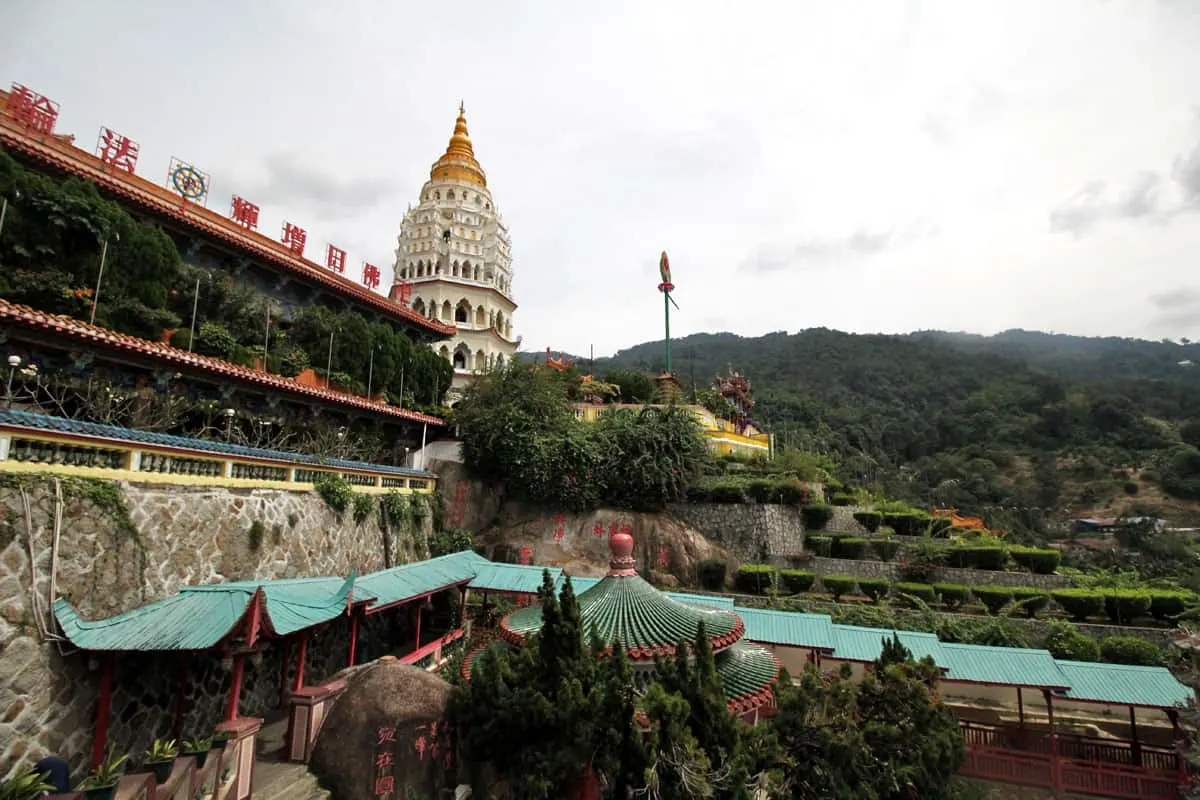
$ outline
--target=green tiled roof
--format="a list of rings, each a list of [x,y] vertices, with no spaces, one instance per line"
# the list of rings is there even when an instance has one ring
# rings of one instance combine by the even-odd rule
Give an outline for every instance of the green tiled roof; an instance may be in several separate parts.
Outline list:
[[[548,570],[556,586],[561,584],[562,569],[555,567],[542,567],[529,565],[486,562],[478,566],[475,576],[468,585],[471,589],[482,591],[508,592],[519,593],[536,593],[541,585],[544,571]]]
[[[941,647],[942,658],[937,662],[948,669],[946,679],[978,683],[1065,689],[1070,688],[1070,681],[1047,650],[943,643]]]
[[[700,595],[683,593],[667,592],[666,595],[675,601],[688,604],[733,611],[735,604],[733,598],[721,596]]]
[[[736,611],[745,624],[745,639],[766,644],[809,648],[830,651],[834,650],[834,635],[831,617],[824,615],[761,609],[750,609],[738,607]]]
[[[714,656],[716,669],[722,680],[725,697],[730,700],[752,694],[766,689],[772,685],[778,676],[779,665],[770,652],[758,646],[743,642],[739,642]]]
[[[1170,708],[1185,704],[1195,696],[1193,690],[1181,683],[1165,668],[1057,660],[1057,665],[1071,686],[1065,697],[1071,699],[1160,708]]]
[[[675,601],[656,589],[639,576],[609,576],[578,596],[580,615],[586,631],[594,627],[605,642],[620,641],[633,658],[650,656],[638,651],[657,648],[670,653],[680,642],[693,640],[702,621],[717,647],[729,644],[740,636],[742,624],[735,614],[714,609],[708,610]],[[542,611],[540,607],[530,607],[513,613],[502,623],[508,632],[522,638],[539,630],[542,624]]]
[[[593,587],[600,582],[603,578],[575,576],[570,576],[573,590],[577,596]],[[556,584],[556,588],[561,591],[565,576],[560,578]]]
[[[471,580],[480,568],[493,563],[473,551],[463,551],[423,561],[405,564],[361,577],[355,582],[355,597],[373,597],[372,609],[389,605],[433,592],[443,588]]]
[[[862,662],[873,662],[881,655],[884,638],[891,640],[894,634],[918,661],[928,656],[932,657],[939,666],[943,666],[942,648],[946,646],[941,644],[935,634],[909,631],[894,631],[890,629],[861,627],[841,624],[831,624],[834,652],[831,658]]]
[[[324,578],[256,582],[246,581],[184,588],[176,595],[103,620],[84,621],[65,599],[57,600],[54,607],[55,615],[66,637],[82,650],[109,651],[205,650],[213,647],[237,628],[247,612],[251,599],[261,586],[264,593],[263,622],[265,631],[285,635],[328,621],[346,612],[354,579]]]

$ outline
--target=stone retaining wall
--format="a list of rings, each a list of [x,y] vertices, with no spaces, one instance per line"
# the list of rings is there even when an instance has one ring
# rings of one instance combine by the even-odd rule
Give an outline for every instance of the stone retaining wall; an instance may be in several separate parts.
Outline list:
[[[171,595],[184,585],[243,579],[266,579],[370,572],[427,555],[432,513],[384,532],[375,513],[359,525],[350,512],[334,514],[315,493],[251,490],[169,488],[95,482],[65,484],[57,559],[51,557],[56,499],[50,478],[25,478],[0,484],[0,771],[0,780],[52,752],[67,759],[78,776],[88,765],[98,691],[101,659],[57,646],[38,633],[38,624],[50,626],[51,562],[55,560],[54,593],[67,597],[85,619],[103,618]],[[188,654],[185,665],[177,655],[128,654],[117,659],[110,738],[119,749],[144,750],[152,738],[172,734],[178,712],[185,736],[210,732],[222,709],[229,681],[229,666],[215,656]],[[276,645],[268,645],[246,672],[243,713],[255,715],[278,702],[280,658]],[[310,643],[308,677],[317,680],[345,664],[348,630],[339,630],[340,619]],[[114,485],[118,486],[128,517],[112,503]],[[180,681],[185,681],[185,703],[177,707]],[[21,487],[29,501],[30,533]]]
[[[804,527],[799,507],[773,504],[676,504],[669,507],[670,514],[697,531],[744,562],[773,564],[787,566],[795,563],[803,552]]]
[[[1069,587],[1070,581],[1069,577],[1058,575],[1039,575],[1030,573],[942,567],[938,569],[936,582],[958,583],[970,586],[977,585],[996,585],[1016,587],[1032,587],[1049,591]],[[851,575],[857,578],[883,578],[896,582],[900,580],[897,563],[868,560],[857,560],[814,557],[806,568],[820,575],[834,574],[841,575]]]

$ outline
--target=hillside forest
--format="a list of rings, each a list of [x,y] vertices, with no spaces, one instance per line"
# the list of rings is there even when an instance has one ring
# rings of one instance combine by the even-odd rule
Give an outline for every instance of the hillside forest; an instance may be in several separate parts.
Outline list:
[[[1183,522],[1199,520],[1200,480],[1200,370],[1200,343],[1091,338],[1012,331],[989,337],[928,331],[904,335],[855,335],[824,329],[747,338],[728,333],[693,335],[673,342],[675,372],[690,395],[702,400],[714,377],[734,367],[753,381],[754,422],[776,435],[779,450],[823,455],[835,465],[835,477],[844,483],[917,504],[951,506],[1020,527],[1041,527],[1052,517],[1098,514],[1158,514]],[[614,384],[630,373],[655,374],[663,370],[663,342],[642,343],[605,359],[575,359],[580,369]]]

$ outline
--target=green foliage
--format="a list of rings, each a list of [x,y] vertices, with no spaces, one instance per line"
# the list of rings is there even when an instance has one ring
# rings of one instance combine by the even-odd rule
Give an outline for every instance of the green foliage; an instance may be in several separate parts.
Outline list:
[[[968,586],[960,584],[946,583],[936,583],[932,587],[937,596],[946,608],[953,610],[962,606],[970,598],[970,590]]]
[[[840,601],[841,597],[854,592],[857,581],[855,577],[847,575],[823,575],[822,582],[826,592],[832,595],[835,601]]]
[[[1102,640],[1100,644],[1100,653],[1103,660],[1107,663],[1147,666],[1160,666],[1163,661],[1161,648],[1146,640],[1135,636],[1112,636]]]
[[[1048,650],[1054,658],[1073,661],[1094,662],[1100,660],[1100,646],[1091,638],[1081,633],[1070,623],[1062,621],[1051,621],[1050,630],[1043,643],[1044,649]]]
[[[651,377],[642,371],[627,369],[616,369],[605,372],[602,379],[604,383],[615,385],[619,387],[619,402],[633,404],[645,404],[655,402],[656,388]]]
[[[151,763],[169,761],[173,760],[178,757],[179,752],[176,740],[172,740],[155,739],[146,754],[146,762]]]
[[[734,578],[734,585],[737,590],[742,592],[758,594],[764,593],[775,584],[776,568],[770,565],[750,564],[741,564]]]
[[[860,559],[864,557],[870,543],[867,539],[854,537],[834,537],[832,544],[833,557],[847,559]]]
[[[193,348],[195,352],[227,360],[233,355],[238,343],[232,333],[224,326],[216,322],[206,321],[200,325]]]
[[[918,598],[925,603],[933,603],[936,599],[934,587],[928,584],[909,582],[901,582],[895,585],[896,594],[902,597],[905,595]]]
[[[360,524],[368,519],[374,507],[374,501],[370,495],[363,493],[357,493],[353,495],[352,503],[353,509],[353,518],[356,523]]]
[[[880,512],[871,510],[865,511],[858,511],[853,514],[853,518],[869,532],[874,533],[878,530],[882,523],[883,516]]]
[[[1104,592],[1104,610],[1109,619],[1115,624],[1127,624],[1146,615],[1150,610],[1152,599],[1149,593],[1144,590],[1134,589],[1109,589]]]
[[[901,543],[892,539],[873,539],[870,543],[871,548],[882,561],[889,562],[893,560],[901,548]]]
[[[898,564],[898,572],[903,580],[922,583],[932,583],[937,573],[938,569],[945,565],[947,548],[926,540],[913,547],[909,548],[905,556]]]
[[[1031,587],[1016,587],[1012,588],[1013,604],[1029,618],[1034,618],[1038,611],[1042,610],[1049,604],[1050,596],[1046,591]]]
[[[801,512],[804,526],[806,530],[822,530],[833,516],[833,508],[828,505],[815,503],[801,506]]]
[[[1184,613],[1195,601],[1195,595],[1191,592],[1179,590],[1151,589],[1146,592],[1150,599],[1149,614],[1157,621],[1167,621]]]
[[[930,523],[931,518],[927,513],[916,511],[884,513],[882,517],[883,523],[894,530],[897,535],[910,536],[919,536],[924,534]]]
[[[261,521],[256,519],[251,524],[248,533],[248,539],[247,541],[250,552],[257,553],[261,547],[265,530],[265,526]]]
[[[1003,586],[976,585],[972,587],[972,593],[975,598],[986,607],[991,614],[997,614],[1002,609],[1013,601],[1014,594],[1011,588]]]
[[[1092,589],[1075,588],[1052,591],[1051,596],[1068,614],[1072,620],[1084,622],[1090,617],[1097,615],[1105,610],[1105,596],[1100,592]]]
[[[816,576],[813,572],[802,570],[787,569],[779,571],[779,579],[786,591],[791,594],[796,594],[809,591],[815,583]]]
[[[857,581],[859,592],[870,599],[873,603],[877,603],[881,598],[887,596],[890,586],[890,582],[884,578],[859,578]]]
[[[704,588],[711,591],[720,591],[724,589],[727,573],[727,565],[725,561],[720,559],[703,559],[697,565],[697,577],[700,585]]]
[[[114,744],[110,743],[103,759],[92,772],[77,788],[83,790],[104,788],[116,785],[125,773],[124,764],[130,758],[127,754],[119,756],[115,755]]]
[[[1058,550],[1049,548],[1045,549],[1017,546],[1009,549],[1009,554],[1016,563],[1036,574],[1053,574],[1060,564],[1061,554]]]
[[[947,552],[948,564],[953,567],[989,570],[1002,570],[1007,557],[1007,551],[1002,547],[990,544],[980,545],[961,545],[949,548]]]
[[[804,541],[805,548],[816,556],[823,557],[831,557],[833,550],[833,538],[829,536],[818,536],[806,533]]]
[[[38,773],[30,771],[0,782],[0,800],[35,800],[50,792],[54,792],[54,787],[46,781],[50,773]]]
[[[474,537],[470,530],[463,529],[454,529],[435,532],[429,539],[429,556],[433,558],[458,552],[470,550],[474,547]]]
[[[856,502],[857,498],[854,494],[845,492],[836,492],[831,495],[830,502],[833,506],[848,506],[852,505]]]
[[[329,508],[340,514],[347,510],[353,501],[354,493],[352,484],[340,476],[328,473],[321,476],[314,485],[314,489],[321,497]]]

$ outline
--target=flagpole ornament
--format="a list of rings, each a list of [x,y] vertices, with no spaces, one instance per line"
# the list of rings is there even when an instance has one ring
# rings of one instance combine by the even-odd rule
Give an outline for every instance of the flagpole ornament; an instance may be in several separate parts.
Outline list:
[[[671,362],[670,339],[670,306],[674,305],[679,308],[671,296],[674,286],[672,280],[671,269],[667,253],[663,251],[660,257],[659,268],[661,281],[657,289],[664,295],[665,350],[665,374],[672,375]]]

